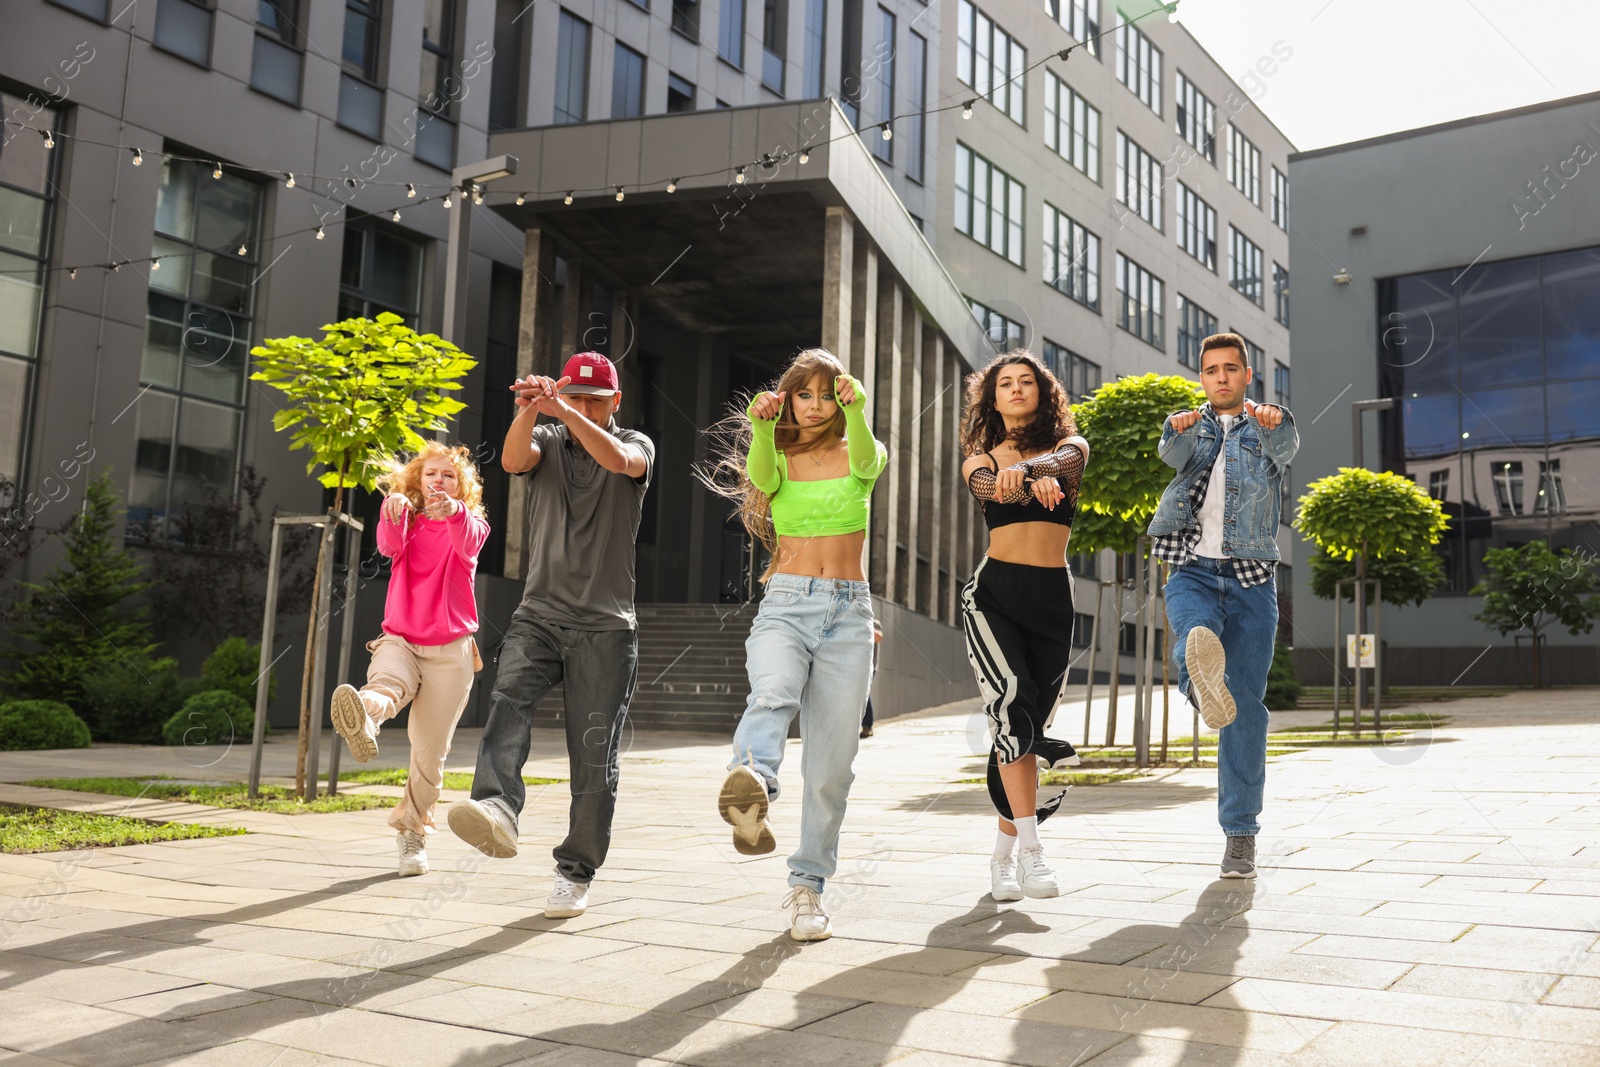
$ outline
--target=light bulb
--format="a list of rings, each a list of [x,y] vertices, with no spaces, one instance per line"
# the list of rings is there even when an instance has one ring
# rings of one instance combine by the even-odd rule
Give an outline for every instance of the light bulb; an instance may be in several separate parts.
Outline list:
[[[516,206],[523,206],[525,203],[525,199],[524,195],[520,194],[516,197],[515,202]]]
[[[159,271],[160,267],[160,257],[152,258],[151,267],[152,272]]]
[[[138,148],[134,148],[133,151],[132,166],[141,166],[143,162],[142,149]]]
[[[242,241],[237,250],[237,254],[241,256],[247,255],[247,245]]]
[[[799,163],[802,165],[809,163],[809,147],[803,147],[799,154]]]
[[[401,222],[401,213],[398,208],[393,211],[391,218],[395,222]]]
[[[741,165],[737,168],[736,173],[735,182],[741,184],[745,182],[745,166]]]
[[[317,240],[321,240],[325,239],[325,230],[320,224],[314,236]]]
[[[415,198],[417,194],[415,185],[411,183],[407,183],[407,198]]]
[[[889,141],[892,137],[892,131],[889,124],[886,121],[881,128],[883,141]]]
[[[969,120],[972,115],[973,105],[974,101],[969,100],[962,103],[962,119]]]
[[[122,265],[123,264],[118,263],[113,263],[111,268],[113,273],[119,273]],[[1463,434],[1464,438],[1467,435]]]
[[[616,189],[615,200],[619,202],[623,201],[625,195],[623,187],[619,185]]]
[[[214,166],[212,174],[213,179],[221,179],[223,172],[221,162],[217,162]]]
[[[48,129],[43,132],[43,141],[45,149],[53,149],[55,146],[55,141],[52,134]]]
[[[480,190],[475,187],[472,194],[472,203],[475,205],[481,205],[483,202],[483,196]]]
[[[563,203],[570,206],[573,202],[573,193],[569,191],[566,194]]]
[[[450,210],[452,206],[452,197],[447,193],[443,198],[441,202],[442,206],[445,210]]]
[[[291,171],[287,176],[285,183],[285,187],[291,189],[296,187],[296,180],[294,175]]]
[[[69,280],[75,281],[77,276],[77,268],[74,267],[69,270]]]
[[[677,179],[672,179],[667,183],[666,192],[670,194],[675,192],[677,187]]]

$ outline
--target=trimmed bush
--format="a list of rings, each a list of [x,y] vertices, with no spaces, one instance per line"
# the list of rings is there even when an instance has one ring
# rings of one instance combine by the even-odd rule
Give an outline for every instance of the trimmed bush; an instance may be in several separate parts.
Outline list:
[[[169,746],[196,747],[206,745],[224,745],[249,739],[253,731],[254,709],[237,694],[223,690],[208,690],[190,697],[179,711],[168,720],[163,729],[163,738]]]
[[[13,751],[82,748],[89,747],[91,738],[89,727],[67,704],[48,700],[21,700],[0,706],[0,751]]]
[[[186,700],[198,691],[200,683],[179,675],[176,660],[169,658],[156,659],[134,653],[103,659],[94,673],[83,678],[81,684],[84,696],[84,716],[96,738],[103,742],[158,744],[162,741],[164,724],[182,708]]]
[[[256,682],[259,672],[260,645],[241,637],[230,637],[218,645],[204,663],[201,675],[203,691],[223,690],[234,693],[253,707],[256,700]],[[275,672],[268,670],[268,703],[275,699],[276,687]]]
[[[1292,710],[1296,707],[1303,688],[1297,678],[1292,655],[1288,647],[1281,642],[1276,642],[1273,660],[1269,672],[1264,703],[1269,711],[1281,711]]]

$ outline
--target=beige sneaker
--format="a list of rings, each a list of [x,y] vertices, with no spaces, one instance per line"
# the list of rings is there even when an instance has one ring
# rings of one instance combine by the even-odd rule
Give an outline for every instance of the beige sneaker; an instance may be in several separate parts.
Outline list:
[[[367,762],[376,756],[378,751],[377,741],[378,725],[367,712],[358,690],[347,684],[341,684],[335,690],[331,699],[330,718],[337,733],[346,740],[352,758],[361,763]]]
[[[738,852],[745,855],[763,855],[775,850],[776,842],[767,819],[769,805],[766,785],[761,776],[746,766],[736,766],[729,773],[719,793],[718,809],[723,819],[733,827],[733,844]]]
[[[497,804],[468,800],[452,802],[447,809],[447,823],[454,834],[486,855],[495,858],[512,858],[518,854],[518,828],[515,820]]]
[[[398,872],[401,877],[422,875],[428,873],[429,868],[425,845],[425,835],[408,830],[402,830],[397,833],[398,858]]]
[[[1220,729],[1232,723],[1237,713],[1235,702],[1226,685],[1226,658],[1221,642],[1215,633],[1206,627],[1195,627],[1189,632],[1186,642],[1186,661],[1191,687],[1191,697],[1198,708],[1202,719],[1209,728]]]
[[[793,886],[784,900],[782,906],[793,909],[790,936],[793,940],[802,942],[823,940],[832,937],[831,919],[821,900],[821,895],[807,886]]]

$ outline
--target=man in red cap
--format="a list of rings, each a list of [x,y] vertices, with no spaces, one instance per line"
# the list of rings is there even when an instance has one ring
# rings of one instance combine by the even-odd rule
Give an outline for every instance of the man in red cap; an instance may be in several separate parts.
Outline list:
[[[577,916],[586,909],[588,887],[607,854],[616,796],[619,740],[636,679],[635,544],[643,500],[655,464],[654,444],[643,433],[617,427],[614,417],[621,398],[615,366],[602,354],[584,351],[569,359],[559,380],[535,375],[511,384],[519,411],[507,433],[502,451],[503,469],[528,478],[528,564],[524,596],[503,636],[488,720],[480,743],[471,800],[450,805],[448,823],[455,834],[493,858],[517,855],[517,821],[526,797],[521,771],[529,755],[533,711],[550,688],[564,682],[571,795],[568,836],[555,850],[555,886],[544,913],[550,919]]]

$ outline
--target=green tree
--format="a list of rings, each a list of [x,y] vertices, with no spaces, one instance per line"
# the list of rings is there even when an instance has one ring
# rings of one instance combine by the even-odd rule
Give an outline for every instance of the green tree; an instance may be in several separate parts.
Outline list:
[[[342,511],[346,488],[373,489],[388,457],[423,446],[422,432],[446,428],[447,420],[466,406],[447,394],[462,388],[460,381],[477,363],[453,344],[434,334],[418,334],[393,313],[383,312],[374,319],[356,318],[325,326],[321,341],[298,337],[271,339],[251,350],[257,369],[251,378],[283,391],[289,403],[273,417],[276,431],[293,430],[291,450],[308,450],[307,473],[321,467],[320,484],[336,491],[329,515]],[[311,670],[322,570],[337,529],[330,522],[320,536],[311,600],[301,695],[299,744],[296,768],[297,790],[303,792],[311,705]]]
[[[1407,478],[1392,472],[1374,472],[1359,468],[1340,468],[1338,472],[1307,485],[1307,494],[1300,498],[1295,527],[1325,552],[1348,562],[1363,553],[1370,559],[1431,553],[1448,525],[1440,503]]]
[[[1274,657],[1269,669],[1264,704],[1271,711],[1293,710],[1303,689],[1294,666],[1291,649],[1280,641],[1275,643]]]
[[[1558,623],[1574,635],[1591,632],[1600,612],[1600,596],[1584,596],[1597,588],[1592,555],[1579,555],[1566,548],[1556,553],[1543,541],[1534,541],[1516,548],[1489,549],[1483,557],[1487,576],[1469,591],[1484,598],[1482,610],[1471,617],[1504,636],[1527,630],[1532,636],[1532,662],[1534,687],[1542,687],[1539,641],[1543,630]]]
[[[127,603],[148,588],[137,560],[121,548],[122,513],[108,468],[86,486],[83,507],[59,532],[68,558],[40,584],[19,582],[24,595],[10,612],[16,641],[7,651],[15,666],[3,682],[9,699],[56,699],[80,711],[85,701],[81,681],[109,660],[147,660],[155,648],[145,608]]]
[[[1380,580],[1382,601],[1397,605],[1419,605],[1436,591],[1444,579],[1443,565],[1436,552],[1429,551],[1419,554],[1398,555],[1366,560],[1366,577]],[[1322,552],[1314,552],[1310,558],[1310,589],[1318,598],[1333,600],[1336,582],[1356,578],[1358,562]],[[1346,586],[1343,592],[1343,600],[1354,601],[1354,586]]]

